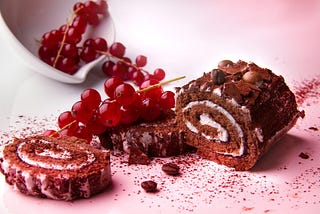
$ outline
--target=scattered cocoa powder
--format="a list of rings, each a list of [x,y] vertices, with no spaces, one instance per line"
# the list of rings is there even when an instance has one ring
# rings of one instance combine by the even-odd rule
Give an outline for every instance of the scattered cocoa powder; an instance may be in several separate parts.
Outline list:
[[[218,165],[211,161],[203,159],[195,154],[188,154],[175,157],[163,158],[155,158],[147,165],[127,165],[128,154],[116,152],[112,152],[111,159],[111,166],[114,183],[114,187],[112,191],[104,193],[103,197],[115,203],[120,206],[123,204],[123,198],[130,198],[136,202],[138,208],[140,206],[153,209],[159,212],[169,210],[176,213],[181,213],[196,212],[213,209],[223,210],[239,213],[244,212],[243,208],[254,208],[254,211],[261,213],[269,213],[282,211],[284,206],[289,209],[291,208],[296,210],[303,209],[306,205],[316,209],[320,209],[320,185],[319,181],[320,173],[320,167],[316,166],[316,161],[298,165],[296,159],[290,163],[286,162],[277,166],[273,169],[268,171],[254,171],[238,172],[228,168]],[[11,119],[11,125],[7,131],[0,130],[0,141],[2,145],[13,136],[27,136],[41,133],[46,129],[55,127],[56,120],[56,116],[45,118],[26,117],[21,115],[21,117]],[[161,167],[168,162],[176,164],[180,166],[180,176],[168,176],[161,171]],[[141,181],[154,181],[157,185],[158,192],[151,196],[141,189]],[[314,160],[320,156],[315,153],[312,153]],[[91,203],[95,203],[95,198],[93,198]],[[296,154],[295,158],[300,158]]]
[[[320,76],[317,76],[309,80],[305,80],[301,82],[295,84],[294,89],[294,93],[296,97],[296,100],[298,104],[299,105],[303,104],[307,99],[312,98],[319,98],[320,96]]]

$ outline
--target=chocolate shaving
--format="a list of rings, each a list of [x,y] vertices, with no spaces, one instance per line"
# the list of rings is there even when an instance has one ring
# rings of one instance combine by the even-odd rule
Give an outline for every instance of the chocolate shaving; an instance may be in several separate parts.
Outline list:
[[[130,147],[129,157],[128,159],[128,163],[129,165],[136,164],[146,165],[150,164],[151,161],[149,157],[138,148],[136,147]]]
[[[244,101],[243,100],[240,92],[239,89],[234,83],[230,82],[229,83],[225,83],[223,87],[223,94],[227,96],[228,97],[235,99],[236,102],[240,104]]]

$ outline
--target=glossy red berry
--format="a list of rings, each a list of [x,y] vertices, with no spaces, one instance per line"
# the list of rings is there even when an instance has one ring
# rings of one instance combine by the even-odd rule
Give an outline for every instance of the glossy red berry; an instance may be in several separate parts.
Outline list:
[[[84,16],[80,15],[77,15],[73,20],[71,26],[76,29],[76,31],[80,33],[80,34],[84,34],[86,30],[87,24],[87,20]]]
[[[80,54],[80,56],[81,60],[82,60],[87,63],[92,61],[96,59],[98,57],[98,53],[97,53],[95,48],[92,46],[87,46],[83,48]]]
[[[124,45],[123,44],[119,42],[116,42],[112,44],[109,51],[112,55],[116,57],[121,58],[123,57],[125,53],[125,49],[126,49]]]
[[[161,86],[159,86],[154,88],[153,88],[141,93],[143,97],[149,97],[156,101],[161,97],[163,90]],[[146,81],[145,81],[141,84],[140,89],[145,89],[155,85],[159,84],[159,81],[155,79],[151,79]]]
[[[152,121],[158,118],[158,117],[161,113],[161,109],[157,102],[151,98],[149,97],[147,98],[145,98],[142,102],[141,115],[140,115],[143,120],[148,121]]]
[[[142,110],[138,108],[134,105],[130,105],[128,106],[122,106],[121,111],[121,118],[120,123],[126,125],[130,125],[136,122],[140,116],[140,111]]]
[[[93,137],[92,133],[90,131],[86,126],[80,125],[77,130],[77,131],[73,134],[77,137],[81,139],[83,139],[87,141],[87,143],[90,143]]]
[[[134,101],[133,97],[135,96],[136,92],[134,88],[129,84],[128,83],[124,83],[117,86],[114,91],[114,97],[120,104],[124,106],[132,104]]]
[[[113,100],[105,100],[99,108],[98,112],[99,116],[99,119],[102,124],[107,127],[113,127],[117,126],[121,118],[121,114],[120,105],[117,101]]]
[[[161,108],[166,109],[170,109],[175,107],[175,94],[173,92],[169,91],[164,91],[159,100],[159,104]]]
[[[120,78],[116,77],[112,77],[108,79],[104,82],[104,89],[105,93],[109,96],[110,99],[114,99],[114,91],[117,86],[123,83],[123,82]]]
[[[42,45],[46,46],[47,47],[52,48],[58,46],[62,39],[63,35],[59,30],[52,30],[49,32],[45,33],[42,37],[41,41]]]
[[[93,114],[93,111],[86,106],[84,102],[80,101],[77,101],[72,107],[71,112],[74,119],[81,123],[86,124],[91,118]]]
[[[147,63],[147,57],[143,55],[138,55],[140,56],[137,56],[135,61],[137,66],[140,67],[144,67]]]
[[[98,114],[95,113],[87,123],[86,126],[91,133],[97,135],[104,133],[106,131],[107,127],[102,124],[99,118]]]
[[[163,69],[159,68],[155,70],[153,74],[153,78],[154,78],[160,81],[164,79],[165,77],[165,71]]]
[[[93,111],[98,108],[101,102],[101,97],[100,93],[97,90],[90,88],[85,90],[81,93],[81,101],[86,105],[88,109]]]

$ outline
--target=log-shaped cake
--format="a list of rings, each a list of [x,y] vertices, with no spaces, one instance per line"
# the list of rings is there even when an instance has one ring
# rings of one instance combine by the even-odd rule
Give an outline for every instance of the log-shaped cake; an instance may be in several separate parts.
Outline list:
[[[296,122],[299,117],[303,117],[303,113],[298,110],[294,95],[290,90],[286,84],[283,77],[275,75],[271,70],[259,67],[255,64],[242,61],[235,63],[229,60],[220,61],[218,68],[203,74],[203,76],[177,89],[176,109],[178,125],[186,132],[187,143],[197,148],[200,155],[221,164],[235,168],[235,170],[247,170],[253,167],[257,161],[270,147],[275,142],[289,130]]]
[[[1,171],[5,176],[7,183],[14,186],[14,188],[25,194],[45,198],[49,198],[59,200],[73,200],[79,198],[87,198],[104,190],[109,185],[111,180],[110,163],[110,156],[109,151],[104,151],[96,149],[89,145],[83,140],[73,137],[67,137],[58,139],[50,137],[37,136],[21,139],[15,139],[3,148],[3,153],[0,159],[0,166]]]

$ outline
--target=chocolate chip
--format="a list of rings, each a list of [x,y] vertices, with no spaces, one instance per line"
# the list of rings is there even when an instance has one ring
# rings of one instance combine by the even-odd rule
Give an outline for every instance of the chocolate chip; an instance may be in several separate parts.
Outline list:
[[[220,68],[225,67],[232,66],[234,63],[230,60],[223,60],[218,63],[218,67],[222,67]]]
[[[215,85],[220,85],[224,83],[225,81],[225,73],[222,71],[218,69],[213,69],[211,73],[212,75],[212,80]]]
[[[141,187],[147,192],[157,192],[157,183],[151,180],[147,180],[149,181],[144,181],[141,183]]]
[[[262,81],[262,77],[261,76],[258,72],[254,71],[248,71],[250,72],[246,72],[243,76],[242,79],[246,82],[253,84],[254,84],[258,83]]]
[[[180,172],[180,167],[177,165],[173,163],[167,163],[163,165],[162,168],[162,172],[163,170],[166,174],[171,175],[178,175]]]

